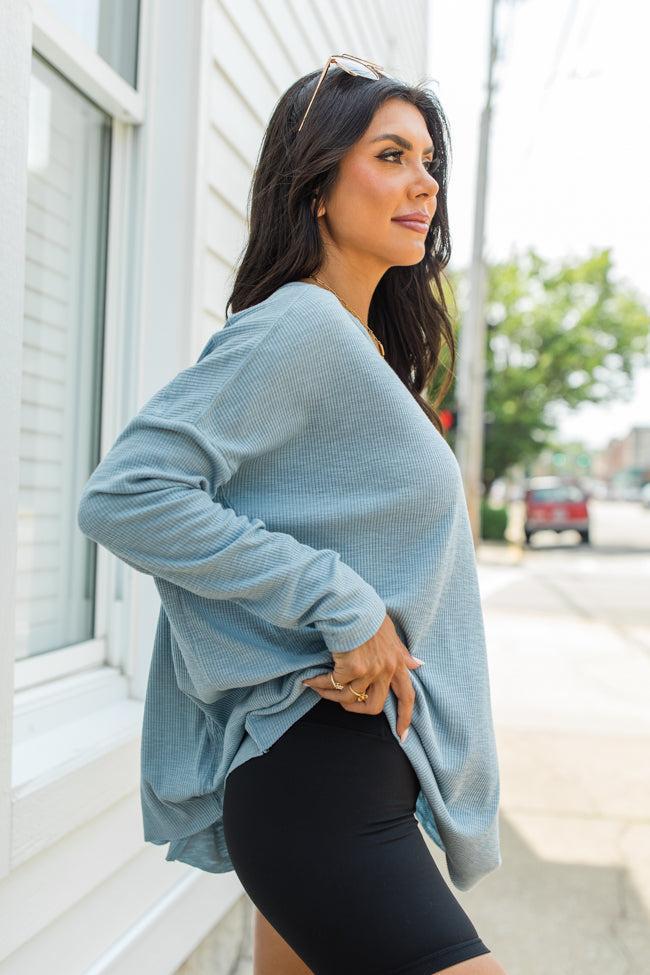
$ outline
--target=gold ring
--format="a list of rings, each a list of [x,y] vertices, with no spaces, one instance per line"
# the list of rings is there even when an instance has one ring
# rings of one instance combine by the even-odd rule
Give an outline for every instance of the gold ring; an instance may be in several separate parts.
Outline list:
[[[333,671],[330,671],[330,678],[331,682],[335,689],[340,690],[344,689],[345,685],[336,681],[333,675]]]
[[[355,696],[357,701],[361,703],[366,701],[368,697],[368,692],[358,692],[352,687],[351,683],[348,683],[348,687],[352,692]]]

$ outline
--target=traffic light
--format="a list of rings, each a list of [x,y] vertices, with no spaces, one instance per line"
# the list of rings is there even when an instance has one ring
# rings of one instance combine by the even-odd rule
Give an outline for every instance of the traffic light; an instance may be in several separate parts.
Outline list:
[[[453,409],[445,409],[447,408],[439,410],[439,416],[444,432],[446,433],[456,428],[457,420],[457,410]]]

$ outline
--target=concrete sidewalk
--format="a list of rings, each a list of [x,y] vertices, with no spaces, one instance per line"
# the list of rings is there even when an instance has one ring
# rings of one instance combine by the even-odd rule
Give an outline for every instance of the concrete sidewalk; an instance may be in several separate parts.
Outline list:
[[[534,614],[502,608],[509,600],[507,589],[516,579],[520,559],[512,546],[487,546],[479,552],[479,573],[484,600],[493,708],[501,773],[501,816],[502,866],[470,892],[453,892],[509,975],[644,975],[650,971],[650,643],[650,629],[635,627],[634,634],[578,615],[554,617],[545,610]],[[429,841],[433,856],[448,881],[444,855]],[[500,593],[496,608],[490,607],[490,595]]]

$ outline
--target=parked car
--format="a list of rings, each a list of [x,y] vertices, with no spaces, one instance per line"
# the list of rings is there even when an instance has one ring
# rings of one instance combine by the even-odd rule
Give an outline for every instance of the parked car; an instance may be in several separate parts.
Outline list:
[[[558,533],[570,529],[579,531],[582,543],[590,543],[589,524],[588,499],[584,491],[575,484],[567,483],[552,477],[530,479],[525,494],[525,519],[524,530],[526,543],[530,542],[532,535],[536,532],[544,530],[552,530]]]

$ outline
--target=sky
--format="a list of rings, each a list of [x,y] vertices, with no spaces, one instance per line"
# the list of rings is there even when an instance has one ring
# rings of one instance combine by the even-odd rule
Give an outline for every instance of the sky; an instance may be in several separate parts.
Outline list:
[[[647,72],[647,48],[650,35],[650,5],[636,0],[497,0],[498,61],[495,70],[486,203],[485,250],[486,260],[506,260],[531,245],[545,258],[586,258],[593,249],[611,246],[615,277],[632,285],[650,305],[650,194],[647,189],[650,152],[650,85]],[[449,211],[453,250],[451,268],[467,267],[471,257],[480,113],[485,100],[490,0],[431,0],[428,75],[450,122],[453,158],[449,194]],[[627,402],[583,406],[561,417],[557,434],[561,440],[581,440],[593,450],[606,446],[611,438],[624,436],[633,424],[650,425],[650,369],[639,370]]]

